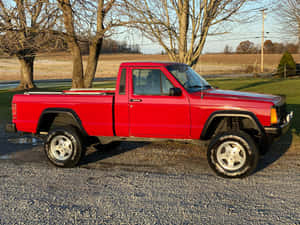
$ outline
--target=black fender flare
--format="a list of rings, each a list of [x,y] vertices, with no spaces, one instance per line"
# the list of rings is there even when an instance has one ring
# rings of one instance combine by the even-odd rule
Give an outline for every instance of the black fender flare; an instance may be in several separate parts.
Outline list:
[[[207,135],[209,132],[209,128],[215,118],[222,117],[238,117],[250,119],[252,122],[256,127],[260,134],[261,135],[264,137],[266,134],[264,128],[259,121],[254,113],[248,111],[230,110],[223,110],[221,111],[216,111],[211,114],[207,120],[202,130],[200,138],[201,140],[205,140],[207,139]]]
[[[79,130],[83,135],[88,136],[88,135],[83,126],[81,120],[75,111],[71,109],[67,108],[47,108],[41,113],[36,130],[36,133],[39,133],[40,131],[41,126],[45,118],[47,118],[47,115],[52,114],[66,114],[74,119],[75,122],[77,123]]]

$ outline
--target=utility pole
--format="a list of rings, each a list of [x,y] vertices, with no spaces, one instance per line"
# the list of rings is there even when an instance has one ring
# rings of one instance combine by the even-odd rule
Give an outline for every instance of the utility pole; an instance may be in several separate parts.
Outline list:
[[[298,20],[298,52],[300,55],[300,17]]]
[[[261,73],[265,72],[264,71],[264,41],[265,31],[264,26],[265,16],[266,18],[265,10],[266,10],[268,9],[264,9],[260,11],[262,11],[262,36],[261,51]]]

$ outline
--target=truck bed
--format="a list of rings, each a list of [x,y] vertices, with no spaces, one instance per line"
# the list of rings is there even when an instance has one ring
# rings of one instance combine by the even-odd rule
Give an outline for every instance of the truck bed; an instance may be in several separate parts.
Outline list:
[[[15,95],[12,102],[17,104],[18,117],[13,122],[17,124],[17,129],[26,132],[35,133],[42,114],[46,109],[61,110],[65,109],[72,110],[80,119],[84,128],[89,136],[113,136],[113,110],[114,92],[113,90],[95,89],[82,90],[78,89],[72,89],[67,91],[57,92],[28,92],[24,94]]]

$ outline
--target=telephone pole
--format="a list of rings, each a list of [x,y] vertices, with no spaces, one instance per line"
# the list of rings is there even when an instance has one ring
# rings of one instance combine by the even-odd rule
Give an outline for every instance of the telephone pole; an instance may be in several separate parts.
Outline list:
[[[264,9],[260,11],[262,11],[262,36],[261,51],[261,73],[265,72],[264,71],[264,38],[265,34],[264,27],[265,16],[266,18],[265,10],[266,10],[268,9]]]

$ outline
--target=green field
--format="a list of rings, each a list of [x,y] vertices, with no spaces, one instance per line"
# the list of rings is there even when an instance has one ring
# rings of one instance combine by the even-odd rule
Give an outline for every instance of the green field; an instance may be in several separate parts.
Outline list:
[[[264,93],[280,95],[285,95],[287,100],[288,110],[293,110],[295,114],[294,119],[292,125],[292,132],[295,134],[300,135],[300,117],[296,117],[300,114],[300,79],[291,79],[287,80],[275,79],[252,79],[246,78],[248,79],[214,79],[208,80],[212,85],[222,89],[228,89],[242,91],[247,91]],[[8,121],[10,118],[10,103],[13,95],[18,92],[10,92],[6,90],[0,90],[0,121]],[[70,88],[69,86],[58,86],[56,87],[40,87],[36,90],[41,91],[58,91]],[[93,87],[114,87],[115,83],[113,82],[105,82],[101,83],[96,83]]]

